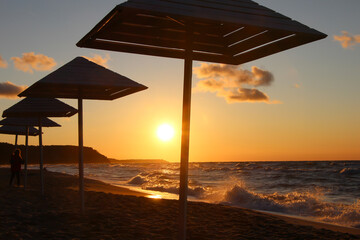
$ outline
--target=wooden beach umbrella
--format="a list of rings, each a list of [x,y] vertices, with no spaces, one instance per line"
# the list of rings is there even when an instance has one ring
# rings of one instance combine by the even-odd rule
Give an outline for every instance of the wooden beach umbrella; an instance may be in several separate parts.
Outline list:
[[[0,129],[0,134],[18,135],[22,135],[35,136],[39,135],[39,130],[33,127],[29,127],[29,130],[27,131],[26,127],[22,126],[11,126],[7,125],[5,126],[1,126]]]
[[[83,158],[83,99],[104,100],[112,100],[126,96],[133,93],[147,89],[147,87],[119,74],[101,66],[82,57],[77,57],[61,67],[38,81],[18,95],[20,96],[37,97],[48,97],[65,98],[78,99],[78,112],[79,150],[79,189],[81,201],[81,211],[84,211],[84,181]]]
[[[182,130],[179,204],[180,202],[180,239],[186,239],[186,213],[188,168],[191,92],[192,68],[192,61],[194,60],[238,65],[314,41],[325,38],[326,35],[256,3],[250,0],[129,0],[118,5],[108,14],[87,34],[78,42],[76,46],[98,49],[184,59],[184,80]]]
[[[40,166],[41,188],[41,194],[44,195],[44,187],[43,164],[43,157],[42,134],[42,120],[47,117],[68,117],[72,116],[77,113],[77,110],[71,106],[64,103],[54,98],[25,98],[4,111],[2,117],[16,117],[18,118],[33,117],[38,119],[39,133],[40,131],[39,137],[40,159]]]
[[[27,172],[28,152],[28,141],[29,131],[30,127],[39,126],[39,122],[38,118],[17,118],[11,117],[9,118],[5,118],[0,121],[0,125],[8,126],[12,126],[25,127],[26,134],[25,135],[25,155],[24,168],[25,172],[24,183],[24,187],[26,190],[27,184]],[[60,127],[62,126],[53,121],[47,118],[43,118],[42,117],[41,122],[42,127]]]

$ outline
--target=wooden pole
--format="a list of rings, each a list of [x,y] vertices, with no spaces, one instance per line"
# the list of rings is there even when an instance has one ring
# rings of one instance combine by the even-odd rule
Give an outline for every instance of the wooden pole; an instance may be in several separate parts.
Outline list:
[[[17,147],[18,139],[18,135],[16,133],[15,138],[15,150]]]
[[[38,118],[39,126],[39,137],[40,159],[40,169],[41,187],[41,195],[44,196],[44,180],[43,163],[43,153],[42,136],[42,124],[41,117]]]
[[[81,205],[81,213],[85,212],[84,211],[84,176],[83,157],[83,103],[81,98],[79,98],[78,101],[78,137],[79,143],[78,141],[79,149],[78,147],[79,155],[79,190]]]
[[[187,47],[185,55],[184,68],[184,77],[183,100],[182,127],[181,150],[180,177],[179,200],[179,240],[186,240],[187,205],[188,185],[188,173],[189,151],[190,124],[191,102],[192,76],[192,48],[191,44],[192,40],[192,32],[188,30],[187,35]]]
[[[26,126],[26,130],[25,147],[25,158],[24,169],[25,173],[24,182],[24,189],[26,189],[27,185],[27,170],[28,154],[28,142],[29,130],[29,126]]]

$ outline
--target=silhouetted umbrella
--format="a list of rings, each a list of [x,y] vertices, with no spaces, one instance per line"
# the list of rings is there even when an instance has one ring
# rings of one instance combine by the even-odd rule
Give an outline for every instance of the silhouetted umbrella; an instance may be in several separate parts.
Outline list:
[[[43,165],[43,158],[42,135],[42,119],[46,117],[69,117],[77,113],[76,109],[64,103],[59,100],[52,98],[25,98],[4,111],[2,117],[18,117],[22,118],[29,117],[34,117],[38,119],[39,132],[40,162],[41,189],[42,196],[44,193],[44,188]]]
[[[35,136],[39,135],[39,130],[33,127],[29,127],[29,128],[28,132],[26,128],[27,127],[21,126],[1,126],[0,129],[0,133],[2,134],[19,135],[27,135],[27,131],[28,133],[29,136]]]
[[[25,174],[24,183],[24,187],[26,190],[27,184],[27,172],[28,152],[28,138],[29,128],[35,126],[39,126],[39,119],[37,118],[19,118],[11,117],[9,118],[5,118],[0,121],[0,125],[8,126],[12,126],[25,127],[26,134],[24,135],[26,136],[25,141],[25,157],[24,166]],[[42,118],[41,121],[41,125],[44,127],[60,127],[62,126],[53,121],[47,118]],[[15,146],[16,148],[17,142],[17,134],[16,137]]]
[[[18,96],[39,97],[46,97],[69,98],[78,99],[79,121],[78,125],[79,131],[79,188],[81,199],[81,212],[84,208],[84,194],[83,149],[83,107],[82,100],[85,99],[110,100],[116,99],[140,91],[147,89],[147,87],[136,82],[86,59],[82,57],[77,57],[61,67],[43,78],[32,85],[20,94]]]
[[[129,0],[118,5],[87,34],[78,42],[76,46],[157,56],[185,59],[184,70],[184,81],[181,156],[180,179],[180,195],[179,199],[180,207],[180,239],[186,239],[186,213],[187,191],[190,119],[192,64],[193,60],[232,64],[240,64],[257,59],[301,45],[324,38],[326,35],[256,3],[250,0],[175,0],[171,1],[165,0]]]

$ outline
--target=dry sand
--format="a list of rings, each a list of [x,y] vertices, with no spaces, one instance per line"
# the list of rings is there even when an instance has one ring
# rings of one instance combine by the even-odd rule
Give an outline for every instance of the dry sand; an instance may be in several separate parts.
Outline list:
[[[98,181],[86,179],[85,206],[85,213],[79,214],[79,195],[77,190],[78,178],[71,176],[57,173],[45,172],[45,197],[40,196],[39,172],[34,170],[29,172],[28,190],[21,187],[8,187],[9,169],[0,169],[0,239],[177,239],[177,226],[178,204],[177,200],[167,200],[146,198],[144,193],[136,192],[123,188],[118,188]],[[188,207],[188,239],[223,239],[354,239],[360,239],[360,230],[307,221],[221,205],[195,202],[189,202]]]

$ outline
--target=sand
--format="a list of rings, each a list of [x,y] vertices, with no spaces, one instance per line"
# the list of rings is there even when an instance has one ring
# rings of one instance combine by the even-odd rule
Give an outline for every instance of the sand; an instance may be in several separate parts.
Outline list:
[[[78,178],[60,173],[45,172],[45,196],[41,196],[40,191],[39,172],[35,170],[29,172],[29,181],[27,190],[22,187],[8,187],[9,169],[0,169],[0,239],[177,239],[177,229],[178,202],[174,200],[153,199],[149,198],[143,193],[116,187],[94,180],[85,179],[85,211],[82,215],[79,210],[80,203],[77,188]],[[292,239],[360,239],[360,229],[354,229],[313,222],[238,208],[214,204],[191,202],[188,205],[188,239]]]

